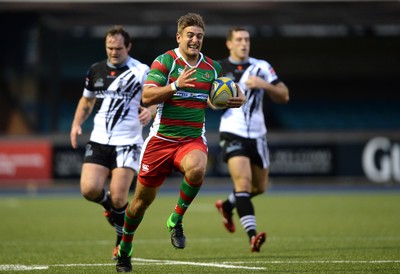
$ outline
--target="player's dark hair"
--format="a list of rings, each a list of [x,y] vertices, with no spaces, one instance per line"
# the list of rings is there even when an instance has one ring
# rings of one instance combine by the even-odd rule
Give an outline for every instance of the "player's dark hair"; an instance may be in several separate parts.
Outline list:
[[[178,18],[177,23],[177,29],[178,33],[182,33],[182,32],[186,27],[193,26],[197,26],[205,30],[205,23],[203,18],[201,15],[194,13],[187,13],[187,14],[182,16]]]
[[[120,25],[116,25],[111,27],[110,28],[107,32],[106,31],[105,38],[107,38],[107,36],[113,36],[119,34],[124,38],[124,44],[126,48],[128,48],[131,42],[131,38],[129,33]]]
[[[236,27],[232,27],[228,30],[226,39],[229,41],[232,40],[233,36],[233,33],[239,31],[245,31],[249,32],[247,28],[246,27],[238,26],[234,26]]]

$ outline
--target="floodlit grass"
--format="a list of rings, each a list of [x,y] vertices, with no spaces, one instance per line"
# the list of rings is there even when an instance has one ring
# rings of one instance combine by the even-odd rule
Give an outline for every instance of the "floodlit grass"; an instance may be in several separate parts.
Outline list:
[[[273,193],[254,198],[258,229],[267,231],[268,239],[260,253],[251,253],[247,238],[235,214],[237,231],[232,234],[226,232],[214,207],[215,199],[224,197],[225,194],[200,193],[186,214],[184,224],[187,246],[184,250],[176,250],[171,246],[166,226],[166,221],[176,202],[177,194],[161,194],[148,211],[136,234],[133,261],[134,272],[139,273],[400,273],[400,192],[343,192]],[[88,202],[78,195],[68,196],[0,196],[0,273],[115,273],[115,262],[110,259],[115,239],[114,232],[102,215],[102,210],[98,205]]]

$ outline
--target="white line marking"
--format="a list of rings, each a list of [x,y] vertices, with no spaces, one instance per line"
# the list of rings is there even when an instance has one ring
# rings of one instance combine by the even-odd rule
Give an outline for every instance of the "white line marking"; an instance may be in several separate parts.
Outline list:
[[[21,265],[16,265],[11,264],[7,265],[0,265],[0,271],[21,271],[38,270],[46,270],[50,267],[46,266],[32,265],[33,266]]]
[[[375,264],[396,263],[400,263],[400,260],[357,260],[352,261],[340,260],[334,260],[330,261],[326,260],[298,261],[242,261],[232,262],[212,263],[208,263],[181,261],[165,260],[161,260],[138,258],[133,258],[132,260],[139,263],[141,265],[147,265],[148,263],[161,265],[165,264],[172,265],[183,265],[202,266],[222,268],[256,270],[266,270],[266,267],[253,267],[239,266],[236,264],[307,264]],[[42,270],[47,270],[51,267],[93,267],[114,266],[116,263],[108,263],[104,264],[65,264],[43,265],[30,265],[8,264],[0,265],[0,271],[19,271]]]
[[[282,264],[286,263],[293,264],[307,263],[312,264],[324,264],[328,263],[335,264],[359,264],[357,263],[366,264],[372,264],[391,263],[400,263],[400,260],[375,260],[369,261],[365,260],[351,261],[335,260],[329,261],[321,260],[319,260],[314,261],[268,261],[265,263],[274,264]]]
[[[148,262],[162,264],[183,265],[204,266],[212,267],[225,268],[236,268],[243,269],[260,270],[264,270],[267,268],[261,267],[250,267],[242,266],[230,265],[223,263],[224,264],[212,263],[206,263],[188,262],[182,261],[162,260],[157,260],[147,259],[135,258],[132,260],[142,262]]]
[[[246,261],[224,262],[220,262],[223,264],[247,264],[251,263],[252,264],[330,264],[375,264],[394,263],[400,263],[400,260],[373,260],[369,261],[365,260],[357,260],[351,261],[347,260],[334,260],[330,261],[326,260],[311,260],[307,261]]]

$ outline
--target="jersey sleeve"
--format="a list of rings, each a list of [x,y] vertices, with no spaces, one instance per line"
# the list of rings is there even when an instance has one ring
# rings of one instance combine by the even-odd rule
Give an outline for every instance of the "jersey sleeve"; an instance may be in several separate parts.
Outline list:
[[[94,90],[93,75],[93,67],[97,64],[93,64],[88,70],[86,74],[85,85],[84,84],[83,96],[88,98],[92,98],[96,97],[96,94]]]
[[[157,57],[153,62],[150,68],[150,70],[146,78],[144,85],[164,86],[167,85],[168,81],[168,77],[172,64],[173,61],[171,56],[170,55],[165,53]]]
[[[274,83],[279,82],[278,76],[277,75],[274,69],[271,64],[266,61],[264,61],[263,65],[265,73],[264,78],[264,79],[270,83]]]

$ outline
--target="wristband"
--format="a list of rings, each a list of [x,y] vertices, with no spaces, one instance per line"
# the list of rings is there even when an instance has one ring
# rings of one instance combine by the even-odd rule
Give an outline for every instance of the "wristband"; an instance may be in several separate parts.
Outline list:
[[[170,85],[172,90],[174,91],[174,92],[178,90],[176,83],[177,82],[172,82],[174,83],[170,83],[172,84]]]

